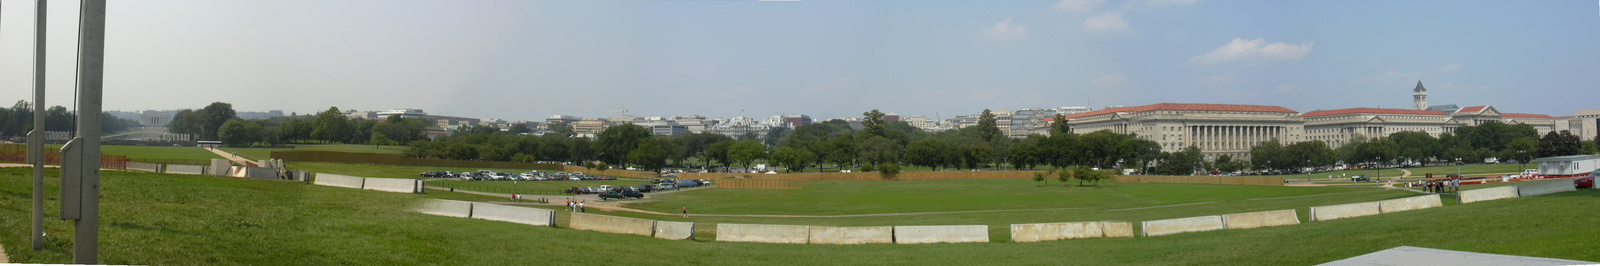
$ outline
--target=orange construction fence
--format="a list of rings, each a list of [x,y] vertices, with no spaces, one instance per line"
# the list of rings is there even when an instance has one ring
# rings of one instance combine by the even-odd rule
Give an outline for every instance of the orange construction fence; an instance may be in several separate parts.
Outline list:
[[[1210,184],[1233,185],[1278,186],[1283,186],[1284,182],[1284,177],[1240,176],[1162,176],[1140,175],[1130,175],[1128,176],[1117,176],[1116,179],[1118,183],[1169,183],[1192,184]]]

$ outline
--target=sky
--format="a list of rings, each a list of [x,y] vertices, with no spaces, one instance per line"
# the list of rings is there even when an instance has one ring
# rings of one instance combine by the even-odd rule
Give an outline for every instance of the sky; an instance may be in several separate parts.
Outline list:
[[[1600,4],[1591,1],[1323,1],[1078,0],[1030,1],[480,1],[248,0],[110,1],[108,5],[105,68],[104,110],[197,109],[216,101],[231,103],[239,111],[317,112],[333,107],[363,111],[418,107],[431,114],[519,121],[562,115],[595,117],[698,115],[720,117],[806,114],[816,119],[858,117],[868,109],[946,119],[993,109],[1130,106],[1169,102],[1278,105],[1302,112],[1359,107],[1411,108],[1411,90],[1419,80],[1429,89],[1430,104],[1492,105],[1502,112],[1571,116],[1576,110],[1600,108],[1600,26]],[[6,1],[0,5],[0,101],[32,100],[33,1]],[[48,10],[46,104],[71,106],[74,89],[77,1],[53,1]]]

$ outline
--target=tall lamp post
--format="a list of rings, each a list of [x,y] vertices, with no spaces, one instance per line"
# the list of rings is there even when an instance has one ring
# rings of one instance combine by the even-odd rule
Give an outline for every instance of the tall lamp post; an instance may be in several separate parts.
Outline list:
[[[1463,163],[1462,158],[1456,158],[1458,171],[1455,174],[1459,175],[1461,172],[1460,168]]]
[[[1521,164],[1521,168],[1526,168],[1526,163],[1528,159],[1527,160],[1526,150],[1519,150],[1519,163]]]

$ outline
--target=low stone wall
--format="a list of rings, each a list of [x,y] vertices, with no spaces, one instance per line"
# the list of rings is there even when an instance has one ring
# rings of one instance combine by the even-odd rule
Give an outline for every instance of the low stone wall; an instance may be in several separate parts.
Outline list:
[[[319,185],[362,189],[363,187],[365,178],[360,177],[323,173],[318,173],[315,177],[314,184]]]
[[[1576,187],[1572,180],[1555,180],[1557,181],[1539,182],[1529,182],[1529,184],[1523,184],[1517,185],[1518,193],[1519,197],[1526,197],[1570,191],[1576,191]],[[133,167],[130,162],[129,169]]]
[[[783,225],[740,224],[718,223],[716,241],[729,242],[749,242],[770,243],[807,244],[810,237],[810,226]]]
[[[207,169],[211,172],[207,174],[217,176],[229,176],[231,173],[231,164],[228,160],[224,159],[211,159],[210,165]]]
[[[1068,239],[1093,238],[1100,238],[1105,236],[1102,226],[1103,222],[1069,222],[1065,223],[1045,223],[1023,224],[1012,224],[1010,227],[1012,242],[1031,242],[1052,241]]]
[[[1422,209],[1438,207],[1442,207],[1440,196],[1436,194],[1427,195],[1379,201],[1381,213],[1388,213]]]
[[[382,178],[365,178],[363,189],[402,193],[423,193],[424,181],[416,179]]]
[[[421,202],[414,210],[425,214],[454,217],[463,218],[471,218],[474,206],[473,202],[434,199],[430,199]]]
[[[988,225],[949,225],[947,226],[894,226],[894,230],[895,242],[900,244],[947,243],[989,242]]]
[[[196,165],[169,164],[165,166],[165,173],[174,174],[203,175],[206,174],[206,166]]]
[[[470,214],[470,218],[517,223],[540,226],[554,226],[556,214],[554,210],[509,206],[484,203],[471,203]]]
[[[281,179],[278,175],[277,169],[270,168],[258,167],[242,166],[244,167],[236,167],[238,168],[242,168],[243,177],[255,178],[264,179]]]
[[[1142,222],[1143,234],[1145,237],[1166,235],[1189,232],[1196,232],[1218,230],[1226,229],[1222,216],[1202,216],[1200,217],[1194,217],[1162,220],[1150,221]]]
[[[1243,229],[1301,224],[1300,223],[1296,210],[1291,209],[1287,210],[1283,210],[1243,213],[1222,215],[1222,219],[1224,224],[1227,229]]]
[[[893,227],[889,226],[845,227],[835,227],[811,226],[809,229],[809,244],[834,244],[838,245],[859,244],[885,244],[894,243]]]
[[[672,240],[684,240],[693,238],[695,224],[692,222],[681,222],[655,221],[654,224],[655,231],[653,236],[656,238]]]
[[[1382,213],[1380,202],[1365,202],[1359,203],[1310,207],[1310,217],[1311,221],[1321,221],[1374,215]]]
[[[1519,194],[1517,186],[1504,186],[1498,187],[1459,191],[1459,202],[1463,204],[1475,202],[1518,197]]]
[[[579,213],[573,213],[569,222],[569,227],[575,229],[611,233],[640,235],[643,236],[653,236],[655,221],[651,220],[632,218],[598,215]]]
[[[1101,228],[1107,238],[1130,238],[1136,235],[1131,223],[1127,222],[1102,222]]]
[[[137,162],[133,162],[131,161],[126,163],[126,169],[131,170],[149,172],[160,172],[162,164],[153,163]]]

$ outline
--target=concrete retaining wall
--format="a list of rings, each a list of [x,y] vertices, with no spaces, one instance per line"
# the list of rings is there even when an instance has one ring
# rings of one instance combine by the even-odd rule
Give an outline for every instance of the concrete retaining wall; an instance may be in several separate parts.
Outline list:
[[[1555,181],[1551,181],[1517,185],[1519,197],[1527,197],[1547,194],[1571,191],[1576,191],[1576,188],[1572,180],[1559,180]],[[130,163],[128,168],[132,169],[132,164]]]
[[[165,166],[165,173],[176,174],[202,175],[206,174],[206,166],[196,165],[187,165],[173,164],[169,164]]]
[[[943,243],[984,242],[989,242],[988,225],[952,225],[950,226],[894,226],[894,230],[895,242],[900,244]]]
[[[1380,202],[1365,202],[1359,203],[1311,207],[1310,210],[1310,221],[1322,221],[1346,218],[1374,215],[1382,213]]]
[[[239,168],[243,168],[243,177],[266,179],[281,179],[278,175],[277,169],[270,168],[256,167],[250,167],[247,166]]]
[[[623,234],[629,234],[645,236],[653,236],[655,221],[642,219],[597,215],[578,213],[573,213],[569,225],[573,229]]]
[[[224,159],[211,159],[210,167],[206,168],[210,171],[208,174],[216,176],[230,176],[231,164],[228,160]]]
[[[1515,198],[1519,195],[1517,186],[1504,186],[1502,187],[1486,188],[1482,189],[1468,190],[1461,191],[1459,194],[1459,202],[1464,204],[1467,203],[1510,198]]]
[[[363,189],[376,190],[380,191],[404,193],[422,193],[423,181],[415,179],[383,178],[365,178]]]
[[[681,222],[655,221],[654,227],[655,227],[654,237],[663,239],[676,240],[684,240],[693,238],[694,228],[694,222]]]
[[[1226,225],[1223,220],[1222,216],[1203,216],[1199,217],[1194,217],[1162,220],[1150,221],[1146,221],[1142,223],[1143,231],[1143,236],[1156,236],[1190,232],[1196,232],[1218,230],[1226,229]]]
[[[555,219],[556,213],[552,210],[501,205],[482,203],[471,203],[471,218],[508,222],[541,226],[551,226],[555,224]]]
[[[1282,210],[1258,212],[1231,214],[1223,215],[1222,218],[1227,229],[1243,229],[1300,224],[1296,210],[1291,209],[1287,210]]]
[[[1128,238],[1135,237],[1135,232],[1130,222],[1102,222],[1101,228],[1106,237],[1111,238]]]
[[[810,237],[810,226],[782,225],[736,224],[722,223],[724,224],[718,224],[716,240],[724,242],[750,242],[773,243],[807,244]]]
[[[431,199],[420,203],[415,210],[425,214],[464,218],[470,218],[473,212],[473,203],[462,201]]]
[[[1387,213],[1423,209],[1437,207],[1442,207],[1440,196],[1436,194],[1427,195],[1379,201],[1381,213]]]
[[[1092,238],[1099,238],[1105,236],[1102,226],[1102,222],[1069,222],[1067,223],[1046,223],[1024,224],[1014,224],[1010,226],[1011,236],[1011,242],[1030,242],[1051,241],[1067,239]]]
[[[160,172],[162,164],[139,162],[134,162],[130,161],[126,163],[125,168],[128,170],[142,171],[147,172]]]
[[[365,178],[359,177],[341,175],[324,173],[318,173],[313,184],[328,186],[342,187],[359,189],[363,188]]]
[[[889,226],[847,227],[834,227],[812,226],[809,230],[809,244],[834,244],[838,245],[859,244],[885,244],[894,243],[893,227]]]

